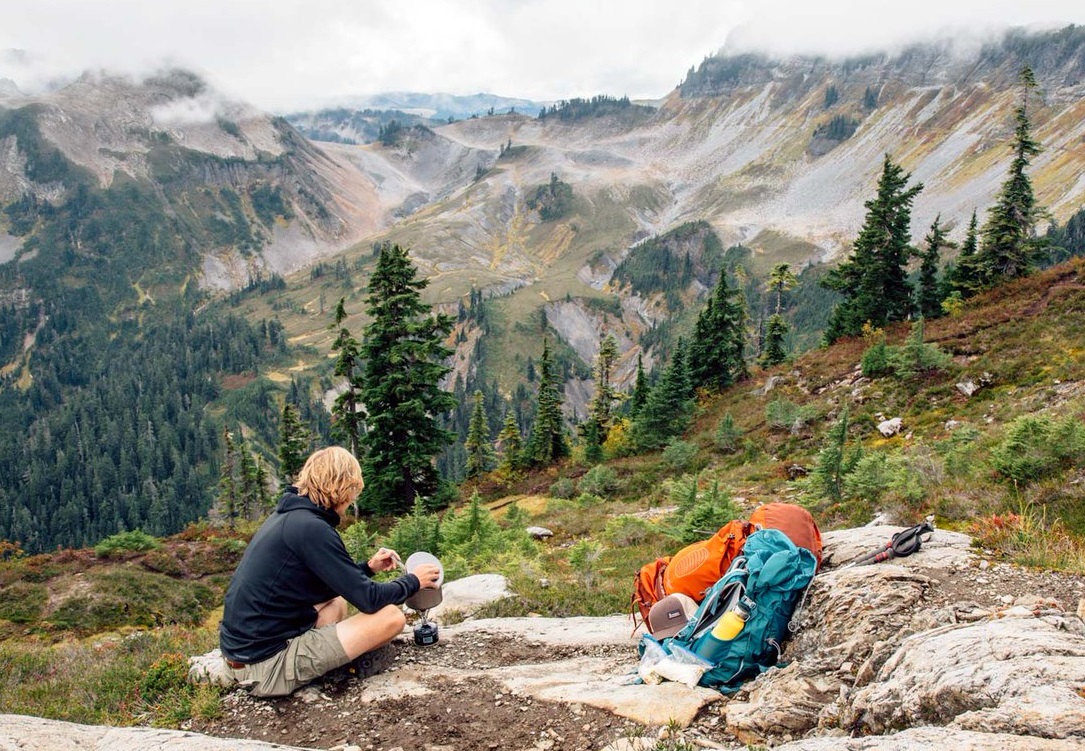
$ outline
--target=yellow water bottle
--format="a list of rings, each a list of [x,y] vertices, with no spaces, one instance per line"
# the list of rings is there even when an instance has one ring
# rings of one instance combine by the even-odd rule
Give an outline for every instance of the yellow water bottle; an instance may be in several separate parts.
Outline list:
[[[713,627],[711,632],[712,636],[721,641],[729,641],[735,638],[741,631],[749,617],[750,611],[743,603],[737,602],[733,608],[724,613]]]

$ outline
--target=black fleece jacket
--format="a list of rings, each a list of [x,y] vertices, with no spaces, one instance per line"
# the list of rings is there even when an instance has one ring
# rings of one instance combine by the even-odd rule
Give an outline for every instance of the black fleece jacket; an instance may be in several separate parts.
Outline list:
[[[390,604],[400,604],[420,589],[416,575],[408,574],[387,583],[377,583],[370,578],[374,573],[366,563],[357,564],[352,560],[335,528],[340,520],[335,510],[322,508],[289,488],[273,514],[265,521],[249,544],[227,590],[224,613],[220,628],[220,648],[226,658],[246,664],[253,664],[271,657],[286,647],[287,641],[312,628],[318,616],[313,606],[341,595],[363,613],[373,613]]]

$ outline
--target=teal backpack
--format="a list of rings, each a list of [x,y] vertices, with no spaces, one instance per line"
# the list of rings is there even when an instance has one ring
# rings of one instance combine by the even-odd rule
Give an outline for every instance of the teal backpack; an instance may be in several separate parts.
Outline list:
[[[777,664],[784,640],[794,628],[788,628],[817,570],[817,561],[810,551],[795,546],[783,532],[775,529],[761,529],[750,535],[745,542],[741,556],[735,558],[725,575],[711,587],[695,613],[683,629],[662,644],[669,653],[679,646],[699,656],[711,665],[700,678],[699,685],[730,693],[737,691],[743,683]],[[721,641],[711,632],[723,614],[739,606],[748,613],[745,624],[734,638]]]

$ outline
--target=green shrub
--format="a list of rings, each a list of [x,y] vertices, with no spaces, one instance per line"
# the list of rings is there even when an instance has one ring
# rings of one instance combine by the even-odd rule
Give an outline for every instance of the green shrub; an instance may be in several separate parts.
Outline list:
[[[951,356],[936,345],[923,342],[923,322],[920,318],[913,324],[912,331],[903,346],[890,348],[888,355],[888,363],[897,378],[907,379],[930,372],[945,370],[952,361]]]
[[[953,477],[961,478],[971,476],[975,471],[977,467],[975,444],[982,434],[973,427],[961,425],[955,428],[948,439],[937,444],[936,448],[942,458],[946,472]]]
[[[404,559],[413,552],[426,551],[439,556],[440,521],[436,514],[427,512],[420,497],[415,500],[412,513],[398,519],[388,535],[389,545],[401,555]]]
[[[46,619],[58,628],[72,630],[82,633],[96,633],[126,625],[148,627],[170,624],[195,625],[203,621],[210,609],[221,603],[220,597],[208,586],[200,582],[180,580],[135,568],[119,568],[112,570],[89,572],[84,576],[89,586],[80,594],[65,600]]]
[[[890,371],[888,353],[888,347],[883,336],[864,352],[861,359],[861,370],[864,377],[872,378],[887,375]]]
[[[366,561],[374,551],[376,543],[377,533],[369,530],[364,520],[357,520],[349,527],[340,533],[346,548],[352,559],[358,562]]]
[[[677,531],[678,540],[684,545],[701,540],[706,539],[712,535],[722,526],[737,517],[737,509],[731,501],[709,496],[699,500],[689,513],[680,519],[680,525]]]
[[[777,430],[786,430],[793,435],[801,433],[816,416],[816,410],[809,406],[801,406],[784,399],[778,399],[769,403],[766,407],[766,420],[770,428]]]
[[[735,453],[739,447],[739,440],[742,435],[742,431],[736,426],[733,417],[729,411],[720,420],[717,425],[714,435],[714,442],[716,449],[722,453],[727,454]]]
[[[687,468],[691,463],[695,457],[697,452],[697,446],[690,442],[679,439],[672,439],[663,450],[662,455],[662,461],[669,467],[673,469],[679,470]]]
[[[595,588],[601,570],[599,564],[603,551],[602,545],[592,540],[581,540],[569,549],[569,562],[574,571],[576,579],[585,590],[591,590]]]
[[[573,501],[576,506],[580,508],[587,508],[599,505],[605,503],[605,499],[592,493],[580,493]]]
[[[890,485],[890,475],[886,453],[879,452],[865,455],[859,458],[850,474],[843,478],[846,496],[862,498],[871,501],[878,501]]]
[[[614,492],[619,486],[617,474],[613,468],[605,465],[596,465],[586,472],[578,484],[578,489],[581,494],[587,494],[604,497]]]
[[[1003,440],[992,452],[993,464],[998,472],[1009,479],[1022,484],[1042,479],[1070,466],[1085,462],[1085,425],[1071,415],[1055,420],[1045,415],[1026,415],[1016,419],[1010,426]]]
[[[162,656],[151,665],[143,676],[140,682],[140,696],[146,700],[153,700],[169,691],[184,687],[187,681],[188,665],[187,658],[179,653],[169,653]]]
[[[603,539],[613,547],[622,548],[638,545],[652,538],[656,533],[654,526],[645,519],[628,515],[619,515],[608,520],[603,532]]]
[[[913,323],[911,331],[905,343],[899,346],[887,346],[883,333],[871,334],[875,341],[862,355],[861,364],[862,374],[867,377],[877,377],[891,374],[898,379],[908,379],[927,373],[946,369],[952,362],[951,356],[936,345],[924,343],[924,326],[922,318]]]
[[[125,552],[138,552],[158,549],[161,545],[157,538],[138,529],[135,530],[117,533],[99,542],[94,549],[97,556],[101,558],[109,558]]]
[[[24,624],[36,622],[40,617],[48,596],[47,590],[43,585],[17,581],[0,590],[0,618],[11,622]]]
[[[551,497],[562,499],[571,499],[574,495],[576,491],[576,484],[571,478],[563,477],[555,481],[549,488],[549,493]]]

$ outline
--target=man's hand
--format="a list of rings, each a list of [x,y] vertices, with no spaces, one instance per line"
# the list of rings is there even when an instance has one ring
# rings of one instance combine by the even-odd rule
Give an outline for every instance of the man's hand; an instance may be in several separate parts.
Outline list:
[[[396,551],[382,547],[377,552],[368,562],[369,567],[374,573],[391,570],[400,564],[400,558]]]
[[[436,589],[441,575],[441,570],[440,566],[432,564],[421,564],[414,568],[412,572],[419,580],[423,589]]]

